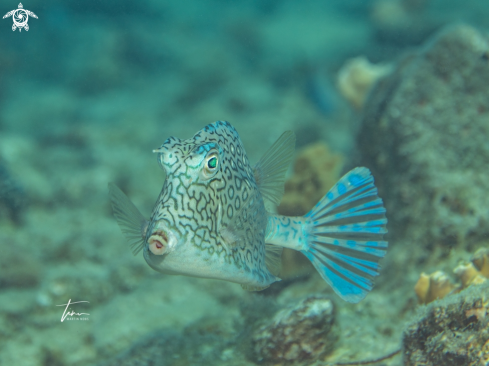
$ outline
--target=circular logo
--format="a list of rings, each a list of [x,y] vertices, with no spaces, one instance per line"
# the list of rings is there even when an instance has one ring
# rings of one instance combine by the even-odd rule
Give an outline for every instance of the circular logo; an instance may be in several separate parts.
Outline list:
[[[21,8],[16,10],[15,11],[13,15],[13,21],[15,25],[16,26],[20,28],[24,27],[27,24],[28,20],[28,15],[27,11]]]

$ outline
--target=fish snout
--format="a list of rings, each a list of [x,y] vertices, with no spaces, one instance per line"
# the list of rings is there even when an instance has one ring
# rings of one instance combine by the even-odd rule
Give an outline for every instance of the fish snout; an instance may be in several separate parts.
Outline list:
[[[174,231],[169,228],[167,224],[164,220],[161,220],[156,222],[150,231],[150,235],[147,240],[148,248],[154,255],[160,255],[167,254],[175,249],[179,241],[178,237]]]
[[[153,150],[153,153],[157,153],[158,155],[157,159],[160,165],[164,170],[168,172],[171,168],[177,161],[177,156],[174,150],[170,148],[166,142],[160,148]]]
[[[169,242],[167,233],[165,231],[161,230],[156,230],[158,231],[153,232],[151,236],[149,237],[148,242],[149,250],[155,255],[162,255],[166,253],[167,251]]]

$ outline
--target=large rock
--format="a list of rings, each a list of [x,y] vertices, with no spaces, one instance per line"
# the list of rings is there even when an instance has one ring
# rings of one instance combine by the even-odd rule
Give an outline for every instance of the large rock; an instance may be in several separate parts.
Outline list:
[[[404,332],[403,341],[403,366],[416,366],[420,365],[431,366],[458,366],[465,365],[470,366],[487,365],[489,361],[489,283],[477,286],[473,286],[459,294],[449,296],[445,299],[436,301],[420,311],[419,317],[410,324]]]
[[[327,297],[323,295],[313,295],[303,300],[294,306],[281,310],[271,319],[253,333],[253,342],[258,361],[272,363],[276,365],[291,365],[316,360],[331,352],[338,337],[338,330],[335,326],[335,315],[333,302]]]
[[[406,56],[391,75],[377,84],[366,103],[359,143],[364,164],[371,168],[387,208],[391,238],[401,239],[411,245],[420,245],[419,253],[430,251],[436,246],[447,248],[458,245],[472,251],[474,245],[488,237],[489,229],[489,38],[467,25],[457,25],[444,30],[431,40],[417,53]]]

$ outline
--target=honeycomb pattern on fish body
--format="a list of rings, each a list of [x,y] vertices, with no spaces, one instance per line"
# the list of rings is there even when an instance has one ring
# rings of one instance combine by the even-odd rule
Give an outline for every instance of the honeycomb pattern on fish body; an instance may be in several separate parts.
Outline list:
[[[167,162],[161,164],[166,166],[171,178],[166,180],[152,215],[151,222],[162,220],[171,228],[210,256],[214,255],[223,256],[226,261],[235,263],[238,268],[253,272],[259,277],[268,277],[268,271],[265,265],[265,247],[264,238],[267,222],[267,217],[262,197],[255,181],[254,174],[239,136],[235,129],[227,122],[218,122],[207,126],[196,134],[191,139],[183,140],[173,137],[167,139],[163,145],[168,151]],[[209,142],[215,142],[221,149],[219,171],[208,183],[191,180],[190,168],[187,164],[193,153]],[[219,231],[221,227],[232,227],[238,238],[235,246],[225,241]],[[220,216],[222,223],[218,222]]]

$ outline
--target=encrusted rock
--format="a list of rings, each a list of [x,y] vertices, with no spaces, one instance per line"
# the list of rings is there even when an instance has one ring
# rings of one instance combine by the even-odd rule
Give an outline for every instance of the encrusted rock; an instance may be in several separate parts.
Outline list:
[[[408,56],[398,64],[397,68],[391,75],[377,83],[365,105],[362,129],[359,134],[363,163],[373,171],[380,194],[387,208],[391,238],[402,239],[409,251],[408,255],[424,259],[436,247],[444,249],[439,253],[446,253],[446,249],[456,245],[469,250],[489,236],[489,176],[487,165],[489,158],[487,139],[489,132],[489,87],[489,37],[464,24],[445,29],[416,54]]]
[[[315,295],[303,300],[295,306],[281,310],[266,324],[257,330],[253,336],[253,344],[258,360],[272,362],[276,365],[288,365],[308,360],[318,359],[332,351],[338,336],[335,324],[335,315],[333,302],[327,297],[320,295]]]
[[[462,366],[479,366],[486,365],[489,358],[489,283],[476,286],[472,286],[456,295],[449,296],[445,299],[436,301],[426,307],[417,320],[416,320],[406,328],[403,338],[403,346],[404,366]]]

